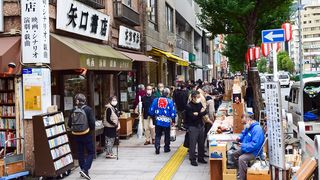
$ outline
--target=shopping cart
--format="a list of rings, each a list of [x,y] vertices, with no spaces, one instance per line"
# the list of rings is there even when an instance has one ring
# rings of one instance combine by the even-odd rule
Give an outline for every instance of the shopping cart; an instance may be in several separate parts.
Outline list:
[[[24,140],[24,138],[15,138],[5,141],[4,152],[3,164],[4,172],[4,176],[0,177],[0,180],[7,180],[21,178],[29,175],[29,171],[25,171],[25,158],[24,153],[21,154],[7,155],[7,144],[10,142],[20,140]],[[8,172],[9,166],[10,166],[16,163],[21,163],[23,168],[19,168],[19,169],[11,173]],[[24,142],[22,143],[20,143],[24,146]],[[23,146],[23,150],[24,148]]]

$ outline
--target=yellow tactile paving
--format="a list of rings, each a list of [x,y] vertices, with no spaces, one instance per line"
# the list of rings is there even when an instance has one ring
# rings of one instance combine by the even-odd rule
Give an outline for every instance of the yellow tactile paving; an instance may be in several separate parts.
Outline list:
[[[184,159],[187,154],[187,150],[189,150],[182,145],[178,148],[178,149],[170,159],[159,172],[156,176],[155,179],[156,180],[163,180],[172,179],[172,178],[177,171],[181,164],[184,160]]]

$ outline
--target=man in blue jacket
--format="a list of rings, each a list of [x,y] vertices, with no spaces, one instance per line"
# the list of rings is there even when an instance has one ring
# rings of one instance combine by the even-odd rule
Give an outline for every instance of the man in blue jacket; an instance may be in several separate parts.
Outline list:
[[[238,161],[238,172],[240,180],[245,180],[246,178],[246,174],[248,166],[248,162],[255,159],[255,157],[256,157],[262,154],[262,150],[261,152],[259,152],[263,144],[264,140],[264,132],[258,122],[252,119],[254,114],[249,112],[246,118],[243,119],[242,123],[245,124],[245,128],[237,139],[241,148],[233,153],[233,158]]]
[[[160,142],[163,131],[165,135],[165,140],[164,152],[170,152],[170,128],[171,124],[174,126],[176,114],[176,110],[173,101],[169,98],[170,90],[166,87],[163,91],[162,96],[159,98],[154,99],[151,106],[150,107],[149,111],[149,115],[155,119],[155,134],[156,132],[155,141],[155,149],[156,154],[160,154]]]

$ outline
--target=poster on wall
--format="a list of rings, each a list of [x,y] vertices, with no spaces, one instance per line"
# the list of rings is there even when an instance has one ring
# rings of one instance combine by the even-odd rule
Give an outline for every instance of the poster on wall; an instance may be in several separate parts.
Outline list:
[[[3,11],[4,0],[0,0],[0,32],[3,32],[4,30],[4,9]]]
[[[119,46],[125,47],[131,49],[135,49],[139,50],[140,48],[141,36],[139,32],[123,26],[120,26],[119,29],[119,43],[118,41]]]
[[[32,116],[35,115],[39,114],[46,113],[49,106],[51,106],[51,83],[50,70],[46,68],[26,68],[22,70],[23,78],[23,103],[24,115],[24,119],[32,119]]]
[[[49,0],[21,0],[21,21],[22,33],[21,37],[22,57],[22,63],[50,63],[50,55],[49,20]]]
[[[85,36],[93,38],[107,41],[108,39],[110,19],[108,15],[104,14],[99,11],[92,8],[78,1],[74,0],[57,0],[57,13],[56,28],[65,31]]]

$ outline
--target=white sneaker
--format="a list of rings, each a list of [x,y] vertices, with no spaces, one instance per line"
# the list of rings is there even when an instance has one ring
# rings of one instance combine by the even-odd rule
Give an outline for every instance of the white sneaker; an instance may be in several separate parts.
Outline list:
[[[90,176],[88,174],[81,170],[80,173],[81,177],[88,179],[86,180],[91,180]]]

